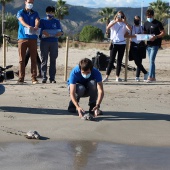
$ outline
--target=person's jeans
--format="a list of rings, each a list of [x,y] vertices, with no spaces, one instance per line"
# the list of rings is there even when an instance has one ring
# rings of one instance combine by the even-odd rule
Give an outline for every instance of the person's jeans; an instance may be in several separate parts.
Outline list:
[[[41,55],[41,62],[42,60],[41,67],[42,75],[44,80],[47,80],[47,69],[48,57],[48,53],[50,57],[50,65],[49,70],[50,80],[55,80],[56,68],[56,60],[58,56],[58,42],[49,42],[41,41],[40,45]]]
[[[96,103],[97,97],[97,84],[95,80],[92,80],[88,82],[87,85],[88,86],[85,86],[81,84],[77,83],[76,86],[76,96],[78,103],[80,99],[80,98],[85,97],[89,97],[89,105],[95,103]]]
[[[147,77],[154,78],[155,78],[155,60],[157,52],[158,52],[159,46],[148,46],[147,49],[149,60],[150,65],[149,66],[149,76]]]

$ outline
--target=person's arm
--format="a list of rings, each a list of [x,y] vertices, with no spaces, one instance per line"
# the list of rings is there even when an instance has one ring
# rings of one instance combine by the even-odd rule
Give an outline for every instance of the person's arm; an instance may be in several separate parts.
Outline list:
[[[96,105],[93,109],[94,112],[95,110],[100,108],[100,105],[103,99],[104,95],[103,83],[102,82],[98,82],[97,84],[98,96],[96,103]],[[95,116],[97,116],[96,114]]]
[[[73,103],[78,111],[79,117],[80,117],[84,116],[81,114],[85,112],[79,105],[77,100],[76,99],[75,92],[76,94],[76,84],[70,84],[70,96]]]
[[[29,29],[33,29],[34,28],[29,25],[24,21],[23,17],[19,17],[18,19],[23,26],[29,28]]]
[[[153,41],[159,38],[162,38],[165,34],[165,30],[161,30],[160,33],[160,34],[154,36],[149,40],[152,41]]]
[[[37,30],[38,30],[40,22],[40,20],[41,19],[37,18],[35,20],[35,25],[34,29]]]
[[[106,34],[110,33],[109,32],[109,29],[118,22],[116,21],[118,20],[115,20],[111,22],[107,25],[106,30]]]

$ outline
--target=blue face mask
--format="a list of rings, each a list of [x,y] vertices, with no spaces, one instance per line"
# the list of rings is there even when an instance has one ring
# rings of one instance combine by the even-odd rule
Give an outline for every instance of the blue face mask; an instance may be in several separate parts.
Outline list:
[[[149,22],[152,22],[153,20],[153,18],[147,18],[148,23]]]
[[[82,74],[83,78],[88,79],[91,75],[91,73],[87,74],[88,75],[84,74],[81,73],[81,76]]]

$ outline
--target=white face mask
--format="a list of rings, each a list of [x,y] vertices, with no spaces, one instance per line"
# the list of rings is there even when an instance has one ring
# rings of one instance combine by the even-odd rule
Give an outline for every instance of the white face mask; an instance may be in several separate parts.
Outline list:
[[[88,75],[81,73],[83,77],[83,78],[88,79],[91,75],[91,73],[87,74]]]
[[[26,3],[26,8],[28,9],[32,9],[33,8],[33,4],[32,3],[28,3],[27,5]]]

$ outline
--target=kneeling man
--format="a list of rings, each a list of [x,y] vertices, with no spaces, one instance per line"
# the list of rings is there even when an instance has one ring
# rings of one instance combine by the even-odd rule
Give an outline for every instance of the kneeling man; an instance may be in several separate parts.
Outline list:
[[[72,101],[69,102],[68,111],[73,113],[76,112],[76,108],[77,110],[80,118],[81,117],[83,116],[85,112],[83,108],[79,105],[79,101],[81,97],[89,97],[89,113],[95,116],[96,116],[101,113],[100,112],[99,107],[100,109],[100,105],[104,96],[104,92],[103,88],[102,79],[101,73],[95,68],[94,69],[93,64],[91,60],[87,58],[83,58],[76,67],[74,67],[70,74],[70,76],[68,82],[71,100]]]

